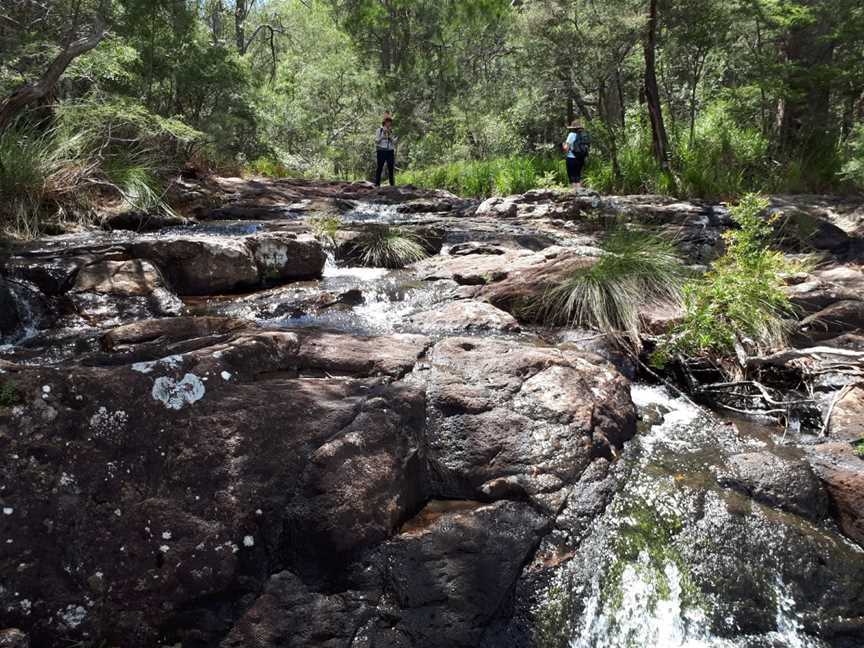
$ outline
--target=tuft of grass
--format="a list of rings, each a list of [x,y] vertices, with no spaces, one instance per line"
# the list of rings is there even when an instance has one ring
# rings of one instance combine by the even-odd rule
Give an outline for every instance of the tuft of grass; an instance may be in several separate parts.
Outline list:
[[[852,443],[855,453],[864,460],[864,439],[860,439]]]
[[[730,211],[739,229],[726,233],[727,251],[702,278],[687,285],[684,291],[685,318],[660,345],[654,357],[655,364],[662,365],[672,355],[691,357],[709,356],[734,357],[740,347],[759,352],[784,345],[789,331],[789,318],[794,315],[794,309],[784,290],[783,275],[796,269],[779,253],[768,247],[776,218],[764,216],[769,202],[760,194],[748,194]]]
[[[364,266],[398,269],[428,257],[429,255],[424,247],[422,238],[418,235],[403,228],[386,225],[376,225],[369,228],[352,242],[353,253]]]
[[[159,172],[159,166],[145,154],[140,154],[129,155],[125,154],[108,157],[102,163],[102,172],[113,186],[117,188],[127,206],[132,209],[148,213],[159,213],[174,214],[164,199],[164,189],[158,176]]]
[[[575,271],[559,285],[546,291],[533,306],[541,321],[552,324],[564,324],[576,327],[591,328],[610,334],[625,334],[637,345],[642,327],[641,312],[647,307],[679,308],[682,302],[682,288],[687,274],[673,242],[640,231],[617,228],[612,231],[602,246],[604,254],[594,266]]]
[[[56,172],[59,161],[58,149],[51,133],[42,134],[27,129],[11,128],[0,132],[0,224],[3,228],[34,236],[38,233],[39,216],[52,174]]]
[[[337,236],[343,225],[342,218],[335,213],[330,215],[321,215],[310,218],[308,222],[313,234],[325,248],[332,250],[337,247]]]

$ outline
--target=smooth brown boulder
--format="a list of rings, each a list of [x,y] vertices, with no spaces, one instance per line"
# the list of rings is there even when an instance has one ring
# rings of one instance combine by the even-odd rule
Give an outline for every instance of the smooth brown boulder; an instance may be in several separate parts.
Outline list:
[[[522,345],[518,343],[472,338],[449,338],[437,343],[429,353],[428,369],[416,377],[427,381],[428,422],[427,451],[435,491],[441,497],[470,499],[529,498],[540,506],[555,508],[567,486],[577,483],[582,473],[595,458],[613,456],[636,432],[636,417],[627,382],[607,361],[588,353]]]

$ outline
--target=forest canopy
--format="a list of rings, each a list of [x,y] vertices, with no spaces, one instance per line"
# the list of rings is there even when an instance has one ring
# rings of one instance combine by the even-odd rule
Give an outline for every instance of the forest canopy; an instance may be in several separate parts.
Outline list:
[[[60,192],[83,181],[118,188],[130,195],[130,166],[154,176],[184,164],[234,172],[368,178],[373,166],[372,135],[385,110],[393,112],[401,139],[398,164],[417,182],[462,188],[471,164],[506,159],[497,167],[517,176],[520,160],[531,159],[534,175],[551,168],[544,181],[554,184],[564,125],[574,118],[585,121],[595,143],[588,173],[588,184],[602,191],[652,191],[724,198],[748,191],[855,191],[864,186],[864,6],[855,0],[395,0],[5,0],[0,21],[0,137],[0,193],[21,195],[24,180],[9,177],[12,155],[52,155],[42,170]],[[522,186],[512,183],[478,187],[478,194]],[[68,177],[68,160],[81,160],[75,178]]]

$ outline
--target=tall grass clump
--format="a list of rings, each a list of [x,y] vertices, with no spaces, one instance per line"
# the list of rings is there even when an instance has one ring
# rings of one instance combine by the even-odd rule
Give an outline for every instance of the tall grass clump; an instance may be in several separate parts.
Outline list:
[[[356,259],[363,265],[369,267],[380,267],[392,269],[398,269],[423,259],[429,256],[421,236],[403,228],[386,225],[376,225],[370,227],[366,230],[351,243],[351,257]]]
[[[25,129],[12,128],[0,132],[0,226],[5,230],[13,230],[34,234],[38,226],[38,214],[48,189],[50,179],[58,169],[60,155],[52,133],[41,134]]]
[[[642,323],[642,312],[647,308],[656,307],[674,309],[679,308],[682,301],[682,288],[686,273],[674,243],[654,235],[621,227],[613,230],[601,246],[604,253],[594,265],[574,271],[558,285],[546,291],[531,308],[538,314],[537,319],[552,324],[564,324],[576,327],[596,329],[605,333],[628,336],[638,346]]]
[[[784,345],[789,329],[788,320],[795,312],[784,290],[783,274],[794,269],[781,253],[767,246],[774,231],[773,223],[777,219],[764,217],[769,201],[759,194],[747,194],[732,210],[732,217],[740,228],[726,233],[727,251],[704,276],[686,285],[684,291],[684,319],[660,345],[654,359],[656,364],[664,364],[671,356],[691,357],[711,356],[718,357],[733,357],[742,349],[754,352],[761,352]]]
[[[101,164],[101,171],[109,183],[121,195],[126,207],[146,213],[162,213],[173,214],[172,210],[165,200],[165,190],[159,177],[161,169],[158,162],[144,152],[136,154],[119,154],[105,158]]]

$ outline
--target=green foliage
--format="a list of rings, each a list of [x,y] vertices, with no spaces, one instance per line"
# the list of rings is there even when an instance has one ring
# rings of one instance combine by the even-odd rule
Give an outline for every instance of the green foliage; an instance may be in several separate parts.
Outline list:
[[[402,181],[419,187],[444,189],[463,196],[482,198],[494,195],[510,195],[527,191],[532,189],[567,185],[566,169],[563,160],[542,156],[513,157],[471,162],[457,162],[430,167],[422,170],[408,171],[400,176]]]
[[[527,308],[534,318],[552,324],[567,324],[575,327],[592,328],[608,333],[628,335],[637,345],[642,323],[641,312],[650,307],[675,308],[681,303],[685,271],[673,243],[656,236],[633,230],[618,228],[613,230],[602,244],[604,253],[597,262],[585,268],[576,270],[557,285],[549,289],[534,303]]]
[[[843,180],[860,188],[864,188],[864,125],[859,124],[854,131],[846,145],[846,160],[841,169],[840,175]]]
[[[853,442],[853,446],[856,453],[859,457],[864,458],[864,439]]]
[[[20,396],[14,382],[6,380],[0,383],[0,407],[11,407],[19,402]]]
[[[321,215],[310,218],[308,222],[311,229],[315,237],[328,249],[335,249],[337,245],[337,236],[343,225],[342,218],[337,214],[332,215]]]
[[[397,269],[421,260],[429,256],[419,235],[403,228],[386,225],[375,225],[370,227],[353,241],[352,245],[359,260],[364,266]]]
[[[659,348],[655,358],[656,364],[663,364],[671,355],[700,356],[704,355],[733,356],[739,344],[761,352],[784,343],[788,327],[786,319],[793,315],[793,308],[783,288],[782,274],[792,269],[781,253],[771,250],[767,245],[773,232],[773,219],[766,217],[767,200],[761,196],[749,193],[731,212],[739,228],[726,234],[727,251],[702,278],[687,284],[684,293],[685,314],[682,323],[676,327]]]

